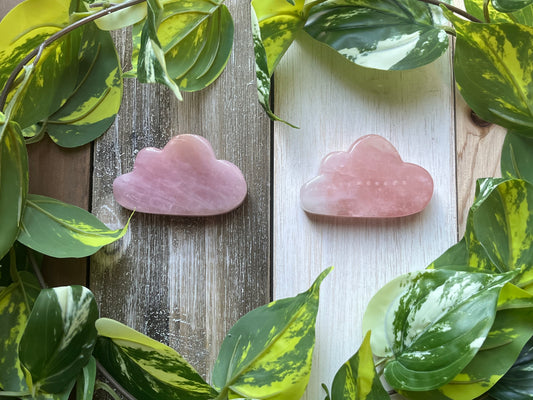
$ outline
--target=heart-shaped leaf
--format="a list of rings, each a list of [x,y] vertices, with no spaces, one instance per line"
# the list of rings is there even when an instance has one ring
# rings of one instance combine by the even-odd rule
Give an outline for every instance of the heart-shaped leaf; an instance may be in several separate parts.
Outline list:
[[[370,332],[367,333],[357,353],[348,360],[339,370],[336,374],[332,383],[331,400],[389,400],[390,398],[387,392],[384,388],[377,373],[376,372],[372,352],[370,345]]]
[[[116,321],[104,318],[96,321],[96,326],[99,336],[95,352],[95,357],[118,382],[135,397],[141,399],[155,398],[163,400],[167,399],[184,400],[206,400],[214,398],[219,394],[205,382],[202,378],[175,350],[148,337]]]
[[[126,233],[128,224],[123,229],[111,230],[94,216],[81,208],[48,197],[30,194],[27,199],[22,227],[18,239],[23,244],[41,253],[54,257],[62,258],[69,257],[85,257],[93,254],[103,246],[111,243],[119,239]]]
[[[40,291],[39,283],[33,275],[25,271],[17,272],[15,265],[11,265],[11,273],[13,282],[5,289],[0,292],[0,355],[0,388],[7,391],[19,392],[23,392],[28,390],[24,374],[19,361],[19,343],[24,332],[29,315],[35,301]]]
[[[330,0],[312,8],[304,30],[317,40],[326,44],[351,61],[361,66],[385,70],[402,70],[414,68],[430,63],[442,55],[448,47],[448,38],[444,28],[446,21],[439,8],[416,0],[404,0],[400,2],[393,0]]]
[[[79,56],[79,69],[76,87],[68,99],[59,110],[49,117],[46,123],[46,130],[54,142],[63,147],[77,147],[92,141],[104,133],[112,123],[120,107],[122,96],[122,80],[120,62],[111,35],[98,29],[94,23],[84,27],[82,42],[84,43]]]
[[[42,290],[37,299],[28,320],[25,331],[20,342],[19,353],[21,363],[26,371],[28,384],[33,394],[40,392],[53,393],[61,393],[74,381],[88,362],[92,353],[96,340],[97,334],[94,324],[98,317],[98,309],[93,295],[88,289],[81,286],[69,286]]]
[[[456,82],[460,92],[467,103],[482,119],[525,134],[533,128],[533,80],[529,78],[533,72],[533,66],[530,62],[529,46],[523,44],[533,41],[533,28],[517,24],[500,23],[496,24],[482,24],[469,22],[456,17],[448,12],[448,17],[454,24],[457,36],[454,65]]]
[[[494,321],[499,294],[503,285],[513,278],[514,274],[493,275],[442,270],[430,270],[400,277],[380,290],[370,302],[364,317],[363,328],[372,330],[373,334],[379,333],[372,345],[375,354],[377,349],[391,358],[386,364],[384,374],[388,383],[396,389],[408,391],[419,391],[435,389],[447,383],[455,376],[472,360],[484,341]],[[373,315],[377,310],[379,315]],[[383,307],[380,303],[388,304]]]
[[[330,267],[320,275],[309,290],[295,297],[278,300],[254,310],[242,317],[230,330],[223,343],[213,371],[213,383],[221,393],[232,398],[291,400],[298,399],[303,395],[308,382],[311,366],[311,360],[314,347],[316,314],[318,310],[319,290],[322,281],[331,270]]]
[[[530,155],[533,154],[533,138],[512,131],[508,131],[502,148],[501,161],[501,170],[502,176],[509,178],[517,178],[533,182],[533,160]]]

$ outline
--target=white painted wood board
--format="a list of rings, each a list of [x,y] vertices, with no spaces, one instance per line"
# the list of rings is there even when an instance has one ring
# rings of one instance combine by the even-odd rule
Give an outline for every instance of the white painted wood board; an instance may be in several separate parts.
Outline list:
[[[336,268],[323,282],[317,326],[317,338],[312,375],[305,399],[312,400],[324,398],[321,382],[330,386],[336,371],[358,348],[362,340],[362,319],[367,303],[379,288],[398,275],[424,268],[457,240],[454,98],[450,56],[446,55],[431,65],[408,72],[384,72],[356,67],[324,46],[302,36],[289,50],[275,73],[275,107],[277,114],[302,128],[297,130],[276,122],[274,129],[273,234],[273,287],[275,299],[293,296],[307,288],[321,271],[332,264]],[[339,219],[307,215],[299,206],[299,188],[317,174],[321,159],[331,151],[347,150],[356,139],[366,134],[379,134],[391,141],[405,161],[422,165],[433,176],[435,187],[432,201],[422,213],[409,217],[393,219]]]

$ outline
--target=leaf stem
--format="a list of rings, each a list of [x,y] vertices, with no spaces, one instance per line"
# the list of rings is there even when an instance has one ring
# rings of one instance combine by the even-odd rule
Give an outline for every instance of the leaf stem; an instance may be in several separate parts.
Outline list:
[[[484,18],[486,23],[490,23],[490,19],[489,4],[490,0],[483,0],[483,12]]]
[[[30,396],[32,393],[29,391],[20,392],[6,391],[0,391],[0,397],[21,397]]]
[[[130,1],[109,7],[77,21],[67,26],[49,37],[36,48],[27,55],[14,69],[8,79],[0,95],[0,111],[3,112],[6,104],[7,97],[15,80],[24,67],[33,59],[33,65],[36,65],[45,49],[59,39],[80,27],[100,18],[121,10],[146,1],[147,0],[130,0]]]
[[[96,365],[99,372],[108,380],[127,400],[138,400],[132,395],[121,385],[115,379],[100,363],[97,359],[96,361]],[[102,387],[104,390],[106,389]]]
[[[426,3],[431,4],[439,6],[443,6],[447,8],[449,10],[470,20],[474,22],[481,23],[482,21],[478,19],[474,16],[463,10],[450,4],[443,2],[439,0],[418,0]]]
[[[48,288],[48,286],[45,281],[41,271],[35,258],[33,251],[29,250],[28,251],[29,259],[32,266],[34,272],[37,278],[42,289],[44,289]]]

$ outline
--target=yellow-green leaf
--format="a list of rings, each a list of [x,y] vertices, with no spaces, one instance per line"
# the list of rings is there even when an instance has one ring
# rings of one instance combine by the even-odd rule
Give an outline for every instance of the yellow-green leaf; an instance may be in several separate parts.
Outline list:
[[[141,21],[147,16],[147,7],[146,3],[141,3],[136,5],[127,7],[127,8],[103,17],[97,19],[95,22],[99,29],[106,31],[122,29]],[[129,0],[115,0],[112,5],[123,3]],[[97,12],[101,10],[94,6],[95,12]]]
[[[26,202],[26,209],[24,215],[22,227],[18,239],[23,244],[41,253],[60,258],[67,257],[84,257],[93,254],[103,246],[111,243],[119,239],[126,233],[127,225],[123,229],[112,230],[108,228],[93,215],[82,209],[45,196],[29,195]]]
[[[318,309],[320,283],[331,270],[330,267],[320,275],[309,290],[295,297],[278,300],[249,312],[231,328],[223,343],[213,371],[213,383],[222,393],[232,398],[269,399],[274,400],[295,400],[301,397],[307,385],[311,368],[311,362],[315,338],[315,322]]]
[[[219,394],[205,382],[201,377],[175,350],[144,335],[116,321],[102,318],[95,323],[99,336],[95,352],[95,357],[118,382],[136,398],[142,399],[205,400],[214,398]]]
[[[376,373],[373,356],[370,344],[370,330],[366,335],[357,353],[344,364],[336,374],[332,385],[331,396],[331,400],[389,400],[390,398],[387,392],[384,388],[377,373]]]

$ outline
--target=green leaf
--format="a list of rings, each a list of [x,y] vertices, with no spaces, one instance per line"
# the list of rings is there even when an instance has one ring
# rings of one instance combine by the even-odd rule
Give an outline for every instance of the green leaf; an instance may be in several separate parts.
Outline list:
[[[518,133],[512,131],[508,131],[502,148],[501,161],[501,170],[502,176],[509,178],[518,178],[533,182],[533,160],[531,156],[533,153],[533,137],[529,136],[524,136]]]
[[[528,6],[532,4],[533,2],[532,0],[491,0],[493,6],[499,11],[507,13],[519,10]]]
[[[491,398],[498,400],[521,400],[533,398],[533,339],[530,339],[522,349],[515,363],[503,378],[499,380],[497,384],[489,392]]]
[[[385,367],[384,374],[388,383],[396,389],[407,391],[421,391],[435,389],[447,383],[463,369],[472,360],[484,341],[494,321],[499,294],[503,285],[513,278],[514,274],[490,275],[486,274],[459,272],[441,269],[409,274],[399,277],[380,290],[370,302],[363,320],[363,330],[371,329],[375,337],[371,347],[375,354],[390,357]]]
[[[289,400],[299,399],[303,394],[308,382],[315,339],[315,322],[318,309],[320,284],[331,270],[330,267],[320,275],[309,290],[295,297],[278,300],[254,310],[242,317],[230,330],[223,343],[213,371],[213,384],[224,394],[229,394],[229,398],[239,398]]]
[[[99,29],[105,31],[116,30],[128,27],[143,20],[147,15],[147,7],[146,2],[132,6],[130,6],[125,9],[115,12],[104,17],[98,18],[95,22]],[[128,0],[114,0],[112,5],[123,3]],[[94,8],[95,12],[101,11],[97,8]],[[93,1],[88,2],[93,4]]]
[[[81,286],[69,286],[42,290],[35,302],[33,309],[29,317],[25,331],[20,342],[19,352],[20,360],[27,373],[28,385],[33,394],[41,392],[52,393],[61,393],[74,381],[88,362],[92,353],[96,340],[97,334],[94,324],[98,316],[98,309],[93,295],[88,289]]]
[[[344,364],[336,374],[332,384],[331,400],[389,400],[390,398],[387,392],[384,388],[377,373],[376,372],[372,352],[370,345],[370,330],[366,335],[360,348],[357,353]]]
[[[447,250],[438,258],[430,264],[427,268],[430,269],[444,269],[463,270],[469,272],[468,263],[468,250],[466,244],[465,238],[464,238],[453,246]]]
[[[128,224],[123,229],[111,230],[94,216],[83,209],[48,197],[30,194],[27,199],[27,203],[22,226],[18,239],[23,244],[37,251],[50,256],[59,258],[72,257],[85,257],[93,254],[103,246],[111,243],[119,239],[126,233]]]
[[[122,80],[120,64],[111,35],[107,32],[100,31],[93,23],[84,28],[82,42],[84,43],[79,56],[79,69],[76,87],[68,99],[57,112],[50,116],[46,122],[46,130],[54,142],[63,147],[74,147],[83,145],[95,139],[104,133],[113,122],[120,107],[122,96]]]
[[[91,356],[87,365],[83,369],[80,375],[77,380],[76,387],[76,400],[92,400],[95,387],[96,375],[96,362],[95,358]]]
[[[5,256],[15,241],[19,232],[22,220],[28,189],[28,158],[26,146],[21,132],[19,127],[16,123],[8,122],[0,112],[0,157],[0,219],[2,222],[0,225],[0,258]]]
[[[430,63],[442,55],[448,47],[448,38],[444,28],[446,21],[439,8],[416,0],[404,0],[400,2],[393,0],[329,0],[312,9],[304,30],[317,40],[327,45],[352,62],[365,67],[387,70],[402,70],[415,68]]]
[[[33,304],[39,293],[40,288],[36,278],[31,274],[25,271],[17,272],[15,270],[13,274],[13,282],[7,288],[0,292],[0,386],[3,390],[19,392],[28,390],[23,372],[19,360],[19,344],[25,328]]]
[[[12,117],[21,127],[25,128],[45,119],[60,107],[63,102],[68,98],[76,83],[78,54],[81,36],[81,29],[76,29],[55,42],[43,50],[34,71],[16,104]],[[43,41],[69,24],[69,13],[70,1],[56,0],[26,0],[12,10],[0,23],[0,87],[3,87],[14,68],[23,58],[40,45]],[[12,87],[11,94],[16,89]]]
[[[457,85],[463,97],[470,107],[483,119],[510,129],[523,132],[531,131],[533,127],[533,80],[530,76],[533,72],[533,66],[530,62],[529,44],[533,39],[533,28],[517,24],[498,23],[494,24],[486,24],[472,23],[456,17],[448,12],[448,16],[454,25],[457,33],[454,67]]]
[[[503,13],[494,9],[491,2],[489,2],[488,6],[490,21],[494,23],[512,23],[517,22],[524,25],[533,26],[533,5],[528,6],[512,13]],[[465,0],[465,7],[467,12],[483,21],[484,19],[483,4],[484,0]]]
[[[180,91],[177,85],[172,79],[168,73],[164,52],[157,35],[157,30],[162,18],[163,11],[159,4],[158,0],[147,0],[148,9],[148,13],[146,21],[143,26],[140,41],[140,48],[138,52],[138,60],[132,60],[132,63],[137,67],[136,74],[138,81],[145,83],[160,83],[165,85],[170,88],[178,99],[182,99]]]
[[[215,397],[219,394],[206,383],[198,373],[173,349],[146,336],[116,321],[103,318],[96,321],[96,326],[99,336],[95,352],[95,357],[114,378],[130,393],[137,398],[142,399],[156,398],[162,400],[166,399],[185,400],[207,400]]]

